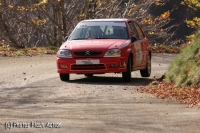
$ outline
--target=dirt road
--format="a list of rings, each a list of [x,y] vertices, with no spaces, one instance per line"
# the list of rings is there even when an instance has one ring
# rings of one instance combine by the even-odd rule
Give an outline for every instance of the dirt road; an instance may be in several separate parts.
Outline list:
[[[0,133],[6,132],[21,133],[43,132],[84,133],[166,133],[198,133],[200,130],[200,110],[196,108],[188,108],[186,105],[163,99],[157,99],[154,95],[140,93],[136,90],[140,88],[138,87],[145,86],[155,78],[162,76],[166,71],[175,55],[165,54],[154,54],[152,61],[152,76],[149,78],[141,78],[139,72],[132,72],[132,83],[124,83],[121,78],[121,74],[114,74],[96,75],[92,78],[87,78],[83,75],[71,75],[71,82],[61,82],[56,71],[56,67],[55,56],[51,55],[47,56],[8,58],[0,58],[0,122]]]

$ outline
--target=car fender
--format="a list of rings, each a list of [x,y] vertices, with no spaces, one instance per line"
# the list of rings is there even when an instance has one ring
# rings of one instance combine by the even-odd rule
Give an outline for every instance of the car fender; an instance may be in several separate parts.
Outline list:
[[[128,63],[128,59],[131,53],[131,47],[128,47],[125,51],[124,58],[124,62],[125,60],[126,64]]]

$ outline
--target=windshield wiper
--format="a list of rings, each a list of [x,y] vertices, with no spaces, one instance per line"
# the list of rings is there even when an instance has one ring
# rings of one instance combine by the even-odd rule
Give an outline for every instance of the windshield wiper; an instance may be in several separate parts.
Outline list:
[[[105,38],[108,39],[121,39],[121,38],[109,37],[110,38]]]
[[[98,38],[93,38],[96,39],[108,39],[104,37],[100,37]]]
[[[74,38],[76,39],[71,39],[74,40],[84,40],[88,38]]]

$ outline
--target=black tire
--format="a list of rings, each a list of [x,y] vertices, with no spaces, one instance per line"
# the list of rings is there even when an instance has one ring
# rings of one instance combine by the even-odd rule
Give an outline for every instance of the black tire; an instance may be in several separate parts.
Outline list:
[[[132,63],[131,64],[132,61],[130,57],[129,57],[127,65],[127,71],[126,72],[122,72],[122,77],[125,83],[126,82],[130,82],[131,80],[131,70],[132,72],[131,68],[132,69],[131,65]]]
[[[140,73],[142,77],[149,77],[151,74],[151,58],[152,57],[148,56],[148,60],[146,65],[146,69],[142,70],[140,70]]]
[[[59,74],[60,76],[61,81],[69,81],[70,77],[70,75],[68,74]]]
[[[92,74],[83,74],[87,77],[92,77],[94,75]]]

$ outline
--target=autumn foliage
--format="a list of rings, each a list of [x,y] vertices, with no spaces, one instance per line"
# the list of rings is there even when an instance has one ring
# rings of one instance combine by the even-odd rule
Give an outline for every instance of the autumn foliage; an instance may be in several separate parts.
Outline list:
[[[163,6],[164,3],[160,3],[156,0],[151,0],[144,2],[136,0],[127,0],[129,1],[121,0],[111,0],[109,3],[108,0],[39,0],[26,0],[28,1],[20,0],[16,1],[10,0],[0,0],[0,40],[4,40],[10,47],[21,48],[33,47],[42,46],[60,46],[64,40],[65,36],[69,35],[75,26],[78,22],[84,19],[101,18],[133,18],[142,24],[142,26],[149,39],[151,44],[157,43],[158,44],[163,44],[170,41],[170,38],[172,38],[172,34],[168,34],[169,30],[174,27],[177,25],[169,26],[171,27],[166,26],[171,20],[170,15],[171,11],[163,11],[160,15],[156,16],[150,14],[149,10],[152,5]]]
[[[200,4],[199,0],[184,0],[180,3],[183,5],[186,5],[187,6],[193,10],[195,11],[199,11],[200,9]],[[192,17],[194,18],[190,20],[186,19],[185,22],[186,23],[188,27],[192,28],[197,29],[200,27],[200,20],[199,16],[194,16],[196,17]],[[186,36],[187,39],[192,39],[194,36],[194,34],[193,34],[189,36]]]
[[[144,93],[148,93],[156,95],[156,97],[163,99],[175,100],[176,101],[189,105],[189,107],[191,107],[195,106],[200,107],[200,87],[175,87],[174,84],[167,83],[165,82],[153,81],[149,86],[145,87],[141,87],[139,90],[139,92]]]
[[[174,100],[187,104],[191,107],[195,106],[200,107],[200,67],[199,69],[200,63],[200,30],[197,30],[196,34],[193,34],[189,36],[187,36],[187,39],[191,41],[191,43],[187,43],[181,51],[180,55],[177,56],[169,68],[169,69],[162,79],[157,79],[151,83],[151,84],[146,87],[142,87],[138,90],[143,93],[150,93],[156,95],[158,98]],[[193,9],[194,10],[200,9],[200,2],[197,0],[185,0],[180,3],[188,6],[188,7]],[[199,29],[199,19],[200,18],[196,17],[192,19],[194,20],[186,20],[188,27],[195,28]]]

